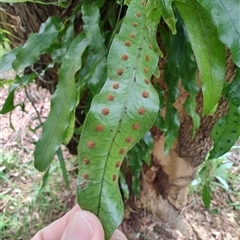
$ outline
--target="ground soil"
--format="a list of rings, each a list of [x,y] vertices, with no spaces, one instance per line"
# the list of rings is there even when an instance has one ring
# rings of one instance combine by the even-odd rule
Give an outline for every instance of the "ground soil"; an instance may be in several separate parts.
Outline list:
[[[19,106],[10,114],[0,115],[1,130],[0,141],[0,148],[9,151],[17,151],[23,164],[29,161],[32,156],[34,146],[33,142],[36,142],[40,134],[40,130],[36,131],[30,131],[29,124],[33,130],[39,123],[37,117],[36,110],[38,111],[43,122],[49,111],[50,103],[50,96],[48,92],[43,89],[37,89],[34,83],[26,89],[18,90],[15,95],[15,103],[24,103],[25,113]],[[239,193],[240,187],[235,183],[229,182],[231,191],[226,191],[219,187],[214,191],[211,205],[211,209],[218,209],[218,214],[210,214],[204,207],[201,200],[201,196],[192,194],[189,198],[189,203],[180,213],[192,227],[194,235],[191,239],[212,240],[214,239],[219,240],[240,240],[240,211],[234,206],[232,206],[228,203],[240,203],[240,199]],[[151,240],[156,239],[187,239],[174,229],[172,229],[166,224],[160,221],[153,216],[146,213],[144,210],[136,213],[130,213],[124,219],[120,227],[129,239],[147,239]],[[69,191],[63,186],[58,196],[59,202],[63,202],[66,206],[66,209],[70,209],[75,203],[75,194],[69,195]],[[28,185],[32,178],[26,178],[22,179],[16,171],[17,176],[14,181],[21,190],[25,200],[27,201],[29,194],[29,190],[24,186]],[[7,200],[11,195],[15,194],[14,189],[7,190],[4,186],[1,192],[2,197],[0,203],[2,212],[6,211]],[[234,164],[231,170],[236,177],[240,174],[240,167],[239,152],[233,152],[230,157]],[[7,87],[0,88],[0,109],[2,107],[7,95]],[[51,218],[43,223],[47,224],[65,213],[56,209]],[[70,175],[71,187],[74,189],[76,174],[71,170]],[[41,212],[35,212],[39,219],[42,219]],[[69,154],[65,153],[65,157],[69,159]],[[34,233],[34,225],[30,231]],[[40,177],[43,175],[38,175],[35,177]],[[21,237],[16,239],[22,239]]]

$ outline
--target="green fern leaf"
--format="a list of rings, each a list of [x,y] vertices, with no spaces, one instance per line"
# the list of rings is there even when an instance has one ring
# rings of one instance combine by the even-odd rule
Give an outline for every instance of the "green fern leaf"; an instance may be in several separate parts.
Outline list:
[[[188,0],[184,3],[175,2],[175,4],[185,24],[192,46],[200,73],[201,77],[203,96],[204,100],[203,115],[207,114],[212,113],[214,108],[218,102],[221,96],[222,91],[225,78],[226,69],[225,62],[225,48],[218,38],[217,30],[213,23],[209,12],[205,9],[195,0]]]
[[[62,143],[69,141],[69,136],[73,131],[72,125],[74,122],[72,113],[76,106],[78,100],[77,91],[75,80],[75,74],[81,67],[82,62],[81,60],[81,56],[85,50],[88,45],[84,32],[81,32],[73,41],[70,46],[62,63],[61,67],[59,71],[59,82],[56,90],[52,98],[51,103],[51,109],[48,117],[46,121],[43,126],[43,130],[42,135],[38,142],[37,142],[34,154],[34,159],[35,167],[40,171],[45,171],[53,159],[56,152]]]
[[[239,0],[198,0],[198,2],[202,4],[210,13],[211,11],[211,16],[217,28],[220,40],[231,50],[232,56],[235,63],[240,68],[240,4]]]
[[[91,107],[85,121],[80,140],[78,149],[79,157],[79,168],[77,184],[77,194],[78,202],[82,208],[90,211],[99,217],[104,227],[106,239],[110,239],[111,235],[121,222],[123,215],[123,205],[118,185],[119,170],[122,162],[126,154],[144,135],[152,126],[157,116],[159,105],[159,101],[157,93],[151,84],[150,80],[158,64],[158,56],[151,48],[146,22],[146,1],[132,0],[119,33],[115,37],[109,52],[107,63],[107,81],[99,94],[94,97]]]

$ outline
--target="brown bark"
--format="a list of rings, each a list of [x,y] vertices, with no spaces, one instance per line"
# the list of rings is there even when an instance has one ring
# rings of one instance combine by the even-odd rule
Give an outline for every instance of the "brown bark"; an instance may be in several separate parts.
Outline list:
[[[164,134],[155,128],[151,129],[155,142],[154,148],[152,152],[152,163],[150,167],[145,166],[142,172],[142,189],[140,198],[141,204],[140,206],[145,208],[164,221],[169,223],[173,227],[181,231],[186,237],[191,235],[192,233],[190,226],[182,219],[179,213],[186,205],[188,200],[188,191],[189,185],[195,177],[198,167],[205,159],[212,146],[213,142],[210,134],[215,122],[221,117],[226,114],[228,107],[227,101],[223,98],[220,99],[216,112],[211,116],[201,116],[203,104],[202,96],[201,92],[196,98],[197,106],[196,110],[201,118],[200,128],[198,129],[194,138],[192,138],[192,132],[193,126],[191,118],[186,113],[183,105],[188,95],[183,88],[180,88],[180,92],[179,97],[174,105],[178,111],[180,119],[180,125],[178,138],[172,146],[168,155],[164,156]],[[227,70],[226,81],[232,81],[234,75],[235,67],[232,61],[229,52],[227,55]]]
[[[25,2],[27,3],[20,3],[12,4],[0,3],[0,19],[1,25],[0,27],[10,32],[11,34],[7,36],[10,41],[10,45],[12,48],[23,45],[27,40],[30,33],[34,33],[39,31],[41,24],[47,20],[49,16],[59,16],[63,10],[57,6],[49,5],[45,5],[33,3]],[[41,78],[36,79],[39,85],[43,87],[48,89],[52,94],[58,81],[57,72],[57,68],[49,68],[44,74]],[[45,54],[45,55],[40,56],[38,62],[31,67],[25,68],[25,73],[29,74],[32,72],[37,72],[40,74],[42,70],[46,68],[51,61],[51,57]]]
[[[13,35],[7,35],[11,43],[12,47],[17,47],[15,46],[22,45],[26,41],[30,33],[34,32],[38,32],[41,23],[45,22],[49,16],[59,16],[62,10],[59,7],[51,5],[46,5],[31,3],[25,2],[27,3],[20,3],[12,4],[0,3],[0,19],[1,25],[0,27],[10,32]]]

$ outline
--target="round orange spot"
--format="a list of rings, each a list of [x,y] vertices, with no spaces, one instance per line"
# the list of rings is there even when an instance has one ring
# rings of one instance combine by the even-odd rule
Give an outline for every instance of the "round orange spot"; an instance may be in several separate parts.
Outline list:
[[[123,70],[122,69],[118,69],[117,71],[117,75],[120,76],[123,74]]]
[[[144,6],[147,4],[143,1],[141,1],[141,4]]]
[[[119,88],[119,84],[117,83],[115,83],[111,86],[115,89],[118,89]]]
[[[130,47],[131,44],[130,41],[129,42],[128,40],[124,42],[124,45],[128,47]]]
[[[114,174],[113,177],[113,181],[116,181],[118,179],[117,175]]]
[[[84,173],[82,177],[85,179],[88,179],[88,174],[86,173]]]
[[[98,132],[102,132],[104,128],[102,125],[97,125],[96,128],[97,133]]]
[[[152,50],[152,45],[149,45],[149,49]]]
[[[130,35],[131,38],[135,38],[136,34],[132,33]]]
[[[123,54],[121,58],[124,60],[127,60],[128,59],[128,55],[127,54]]]
[[[132,129],[134,130],[138,130],[140,126],[140,125],[136,123],[132,125]]]
[[[132,137],[127,137],[125,140],[126,143],[131,143],[133,139]]]
[[[148,79],[145,79],[145,82],[148,86],[149,84],[150,83]]]
[[[136,15],[137,17],[141,17],[141,13],[139,12],[137,12]]]
[[[109,110],[108,108],[103,108],[102,111],[103,116],[104,115],[108,115],[110,111]]]
[[[142,97],[144,98],[148,98],[149,94],[149,93],[145,91],[143,92],[142,93]]]
[[[133,24],[133,27],[137,27],[138,25],[138,23],[137,22],[133,22],[132,26]]]
[[[144,72],[147,73],[148,73],[148,68],[146,67],[144,67]]]
[[[141,108],[139,108],[138,112],[141,116],[142,115],[145,113],[145,110],[142,106]]]
[[[94,148],[95,146],[95,142],[91,141],[90,140],[87,144],[88,148]]]
[[[146,58],[147,63],[148,62],[150,58],[149,59],[149,55],[146,55],[145,60]]]
[[[121,162],[119,160],[116,164],[116,168],[119,168],[121,166]]]
[[[124,149],[120,149],[119,154],[123,155],[125,152],[125,150]]]
[[[83,163],[86,165],[88,165],[90,161],[89,160],[88,158],[83,158]]]
[[[114,96],[111,94],[107,96],[107,100],[109,101],[113,101],[114,100]]]

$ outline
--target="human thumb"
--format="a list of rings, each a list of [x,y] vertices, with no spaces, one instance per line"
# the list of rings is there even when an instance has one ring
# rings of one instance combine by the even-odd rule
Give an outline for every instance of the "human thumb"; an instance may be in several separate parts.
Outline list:
[[[104,234],[102,226],[100,222],[96,216],[88,211],[81,210],[74,213],[73,218],[72,218],[62,236],[61,240],[103,240],[104,238]]]
[[[127,239],[123,233],[119,230],[117,229],[114,233],[111,238],[111,240],[127,240]]]

